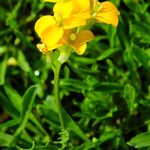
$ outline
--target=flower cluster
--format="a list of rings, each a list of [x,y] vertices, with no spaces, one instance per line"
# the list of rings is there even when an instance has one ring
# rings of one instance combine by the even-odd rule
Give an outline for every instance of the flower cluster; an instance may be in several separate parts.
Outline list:
[[[89,30],[89,25],[90,25],[96,22],[110,24],[116,27],[118,24],[118,20],[119,12],[113,3],[109,2],[110,1],[102,2],[98,2],[98,0],[44,0],[47,2],[51,2],[55,3],[53,10],[54,14],[53,16],[49,15],[44,16],[38,19],[35,25],[35,30],[40,38],[42,43],[37,45],[38,49],[43,53],[46,53],[55,49],[61,49],[62,46],[68,45],[73,49],[74,49],[77,54],[81,55],[85,52],[87,44],[85,43],[93,39],[94,37],[93,33]]]

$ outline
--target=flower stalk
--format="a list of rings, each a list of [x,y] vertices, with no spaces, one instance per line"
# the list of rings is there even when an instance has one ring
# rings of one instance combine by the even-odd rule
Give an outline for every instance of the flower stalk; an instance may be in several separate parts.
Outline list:
[[[59,118],[62,130],[64,130],[65,129],[63,117],[62,107],[60,99],[59,90],[59,77],[60,71],[62,64],[61,63],[57,61],[57,63],[53,69],[54,75],[54,91],[55,99],[56,109],[58,113]]]

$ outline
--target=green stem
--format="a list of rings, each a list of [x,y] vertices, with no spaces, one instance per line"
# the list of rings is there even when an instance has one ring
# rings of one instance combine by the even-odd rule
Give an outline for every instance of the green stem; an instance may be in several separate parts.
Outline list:
[[[64,127],[63,114],[62,109],[59,93],[59,75],[61,67],[61,63],[58,62],[55,66],[54,70],[53,68],[54,74],[54,90],[55,100],[56,108],[58,113],[61,126],[62,130],[66,128]]]
[[[29,114],[29,112],[27,112],[26,115],[20,124],[20,125],[15,132],[12,139],[9,144],[9,146],[13,146],[13,145],[16,141],[16,140],[21,133],[25,128],[25,126],[28,120]]]

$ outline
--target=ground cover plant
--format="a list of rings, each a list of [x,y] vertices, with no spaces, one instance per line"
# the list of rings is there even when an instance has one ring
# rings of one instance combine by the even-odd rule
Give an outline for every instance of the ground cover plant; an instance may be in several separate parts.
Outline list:
[[[44,15],[53,15],[53,11],[54,3],[45,2],[38,0],[0,0],[0,109],[0,149],[5,150],[25,149],[46,150],[61,150],[65,149],[72,150],[121,150],[140,149],[145,150],[149,149],[150,143],[150,47],[150,30],[149,26],[150,22],[150,2],[147,0],[110,0],[117,7],[120,12],[118,28],[109,25],[96,23],[91,29],[95,36],[93,40],[88,43],[86,51],[80,57],[77,53],[72,53],[67,61],[62,65],[60,73],[59,92],[63,109],[61,110],[63,115],[65,130],[62,130],[55,103],[54,88],[54,75],[52,70],[53,66],[48,57],[37,49],[36,44],[40,41],[38,36],[34,30],[34,26],[37,20]],[[55,50],[54,59],[58,57],[59,53]]]

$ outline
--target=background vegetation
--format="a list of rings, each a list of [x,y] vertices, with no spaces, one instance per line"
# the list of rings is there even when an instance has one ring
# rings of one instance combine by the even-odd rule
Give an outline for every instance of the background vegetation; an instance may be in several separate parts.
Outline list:
[[[53,92],[53,75],[50,63],[46,63],[46,58],[36,48],[36,44],[40,41],[34,31],[34,23],[41,15],[48,14],[52,14],[52,4],[48,3],[43,3],[38,0],[0,0],[0,109],[0,148],[6,150],[24,149],[47,150],[56,150],[60,149],[77,150],[129,150],[137,148],[143,150],[147,150],[150,145],[150,50],[150,12],[150,4],[149,0],[112,0],[117,6],[121,14],[118,28],[114,28],[108,25],[98,24],[92,29],[96,36],[95,40],[89,43],[86,53],[81,57],[76,54],[72,54],[68,62],[64,64],[61,71],[60,88],[60,93],[64,110],[65,124],[67,131],[61,132],[58,117],[55,108]]]

